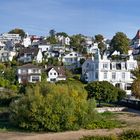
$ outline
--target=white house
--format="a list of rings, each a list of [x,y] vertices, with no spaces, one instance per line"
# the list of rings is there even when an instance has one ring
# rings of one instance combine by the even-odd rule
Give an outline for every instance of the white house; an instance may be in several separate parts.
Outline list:
[[[0,61],[3,62],[12,61],[14,56],[16,56],[17,52],[16,54],[16,51],[14,51],[6,50],[5,48],[1,48],[0,51]]]
[[[5,42],[9,40],[15,41],[13,42],[15,43],[19,43],[21,40],[21,36],[18,34],[16,34],[4,33],[0,35],[0,41]]]
[[[66,77],[64,67],[60,66],[52,66],[47,69],[47,73],[48,77],[47,76],[47,81],[52,82],[54,82],[62,80],[66,80]]]
[[[26,63],[34,61],[38,63],[41,63],[43,58],[43,55],[41,49],[37,48],[36,48],[30,47],[32,48],[25,48],[20,50],[18,56],[18,61],[20,61],[24,63]]]
[[[131,85],[133,81],[133,75],[131,74],[131,70],[134,70],[137,66],[137,61],[133,59],[132,52],[132,50],[129,51],[129,59],[125,61],[117,61],[109,59],[108,60],[106,53],[103,57],[103,59],[102,60],[99,51],[99,49],[95,55],[95,56],[92,60],[90,59],[86,60],[82,66],[82,77],[85,81],[89,82],[96,81],[107,81],[111,83],[115,86],[119,87],[127,92],[128,95],[131,95]]]
[[[133,50],[133,55],[139,55],[140,53],[140,30],[138,30],[136,36],[132,39],[132,43],[131,47]]]
[[[23,43],[24,47],[28,47],[32,44],[31,39],[31,38],[27,33],[27,35],[23,40],[22,45]]]
[[[38,46],[39,50],[40,48],[42,52],[47,52],[51,50],[52,46],[51,45],[43,44],[39,44]]]
[[[31,64],[28,64],[18,67],[17,71],[18,81],[20,83],[24,84],[29,82],[30,83],[35,83],[41,81],[41,68],[40,68],[37,66]]]
[[[86,47],[88,55],[89,54],[94,54],[98,48],[98,43],[94,43],[93,45],[90,45]]]
[[[63,55],[62,62],[63,62],[65,66],[70,66],[72,68],[78,67],[80,64],[80,59],[84,58],[83,57],[82,55],[78,53],[73,51],[74,52],[69,53],[64,56]]]
[[[66,37],[59,35],[55,38],[57,38],[59,42],[63,45],[70,45],[70,38],[68,36]]]

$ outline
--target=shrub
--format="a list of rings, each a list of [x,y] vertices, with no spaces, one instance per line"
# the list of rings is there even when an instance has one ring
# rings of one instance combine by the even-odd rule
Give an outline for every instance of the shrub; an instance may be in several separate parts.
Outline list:
[[[112,136],[88,136],[80,139],[83,140],[118,140],[116,136],[114,135]]]
[[[95,108],[95,100],[90,100],[88,101],[86,100],[87,96],[84,90],[79,89],[79,87],[75,88],[74,89],[72,85],[56,84],[50,84],[52,85],[47,84],[50,86],[44,88],[39,85],[35,86],[34,88],[28,87],[28,91],[26,88],[26,92],[25,96],[16,101],[11,104],[10,109],[11,114],[10,119],[13,124],[22,128],[33,131],[53,131],[74,130],[84,126],[87,123],[88,119],[94,117],[95,113],[94,106]]]
[[[124,131],[120,136],[120,140],[140,140],[140,131],[138,130],[127,130],[129,131]]]

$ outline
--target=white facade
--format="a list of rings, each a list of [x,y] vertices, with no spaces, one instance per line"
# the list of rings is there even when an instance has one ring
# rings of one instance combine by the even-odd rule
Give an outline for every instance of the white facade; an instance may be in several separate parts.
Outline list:
[[[60,72],[59,74],[55,68],[51,68],[48,72],[48,74],[47,81],[50,82],[54,82],[62,80],[66,80],[66,78],[63,74],[62,76]],[[58,68],[59,68],[59,67],[58,66]]]
[[[109,59],[108,60],[106,55],[103,56],[103,58],[102,60],[98,50],[93,60],[86,60],[82,66],[82,77],[83,77],[85,81],[89,82],[96,81],[107,81],[111,83],[115,86],[119,87],[127,92],[128,96],[129,95],[131,94],[131,90],[130,90],[132,82],[133,82],[133,77],[131,73],[131,70],[134,70],[137,66],[137,61],[133,59],[132,52],[132,50],[129,54],[129,59],[125,61],[114,61]]]
[[[24,47],[29,47],[32,43],[31,44],[31,39],[28,35],[27,37],[23,39],[23,43]]]
[[[73,67],[71,66],[78,67],[80,64],[80,59],[85,58],[81,56],[83,55],[78,54],[80,53],[74,52],[72,52],[68,54],[64,56],[63,56],[62,61],[64,64],[64,65],[69,66]]]
[[[20,83],[27,83],[27,82],[31,83],[35,83],[41,81],[41,69],[33,66],[32,64],[26,64],[26,65],[19,67],[17,71],[18,81]]]
[[[37,46],[39,47],[37,48],[41,49],[42,52],[46,51],[47,52],[51,50],[52,46],[50,45],[45,45],[41,44]]]
[[[19,34],[15,34],[3,33],[5,34],[1,34],[0,37],[0,41],[5,42],[9,40],[15,41],[13,42],[15,43],[19,43],[21,40],[21,36],[20,38]]]
[[[95,53],[98,48],[98,43],[95,43],[92,45],[87,46],[87,52],[88,54],[92,54]]]

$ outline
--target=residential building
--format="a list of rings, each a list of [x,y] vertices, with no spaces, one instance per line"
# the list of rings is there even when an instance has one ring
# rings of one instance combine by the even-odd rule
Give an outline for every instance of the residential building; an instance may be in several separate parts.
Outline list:
[[[66,77],[64,67],[60,66],[50,66],[49,68],[48,66],[47,72],[48,78],[47,76],[47,81],[52,82],[54,82],[62,80],[66,80]]]
[[[4,33],[0,35],[0,41],[4,42],[8,42],[6,41],[11,40],[15,42],[13,43],[19,43],[21,40],[21,36],[18,34],[14,34]]]
[[[96,81],[107,81],[111,83],[115,86],[119,87],[124,90],[125,90],[128,95],[131,95],[131,85],[133,81],[133,76],[131,73],[131,71],[135,69],[137,66],[137,61],[133,59],[132,52],[132,50],[129,50],[129,56],[128,60],[114,60],[108,59],[106,54],[105,53],[102,59],[98,49],[94,57],[94,58],[86,60],[82,66],[82,77],[85,81],[89,82]]]
[[[76,67],[79,67],[80,65],[80,59],[85,58],[80,54],[79,53],[72,51],[74,52],[71,52],[63,56],[62,61],[66,67],[67,66],[69,66],[70,69],[72,69]],[[67,68],[68,68],[69,67],[67,67]]]
[[[17,71],[18,81],[19,83],[24,84],[29,82],[30,83],[35,83],[41,81],[41,68],[32,64],[28,64],[18,67]]]
[[[135,37],[133,38],[131,42],[132,42],[131,48],[133,49],[133,55],[135,55],[135,56],[140,54],[140,30],[138,30]]]
[[[18,61],[20,61],[24,63],[28,63],[34,61],[38,63],[41,63],[43,58],[43,55],[41,49],[37,48],[36,48],[30,47],[32,48],[25,48],[20,50],[18,56]]]

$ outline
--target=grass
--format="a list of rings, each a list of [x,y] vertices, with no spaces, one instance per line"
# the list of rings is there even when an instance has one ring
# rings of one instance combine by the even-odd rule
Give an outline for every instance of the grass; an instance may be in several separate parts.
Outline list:
[[[126,125],[125,124],[125,123],[116,119],[116,113],[106,112],[103,113],[99,114],[98,113],[97,117],[85,126],[86,129],[98,129],[96,128],[101,129],[109,129],[116,128],[120,128]]]

